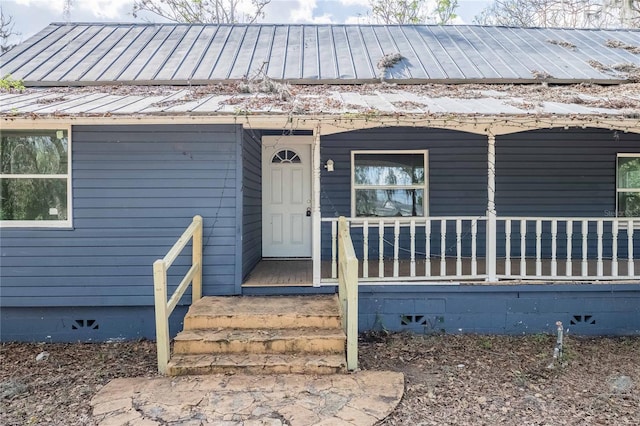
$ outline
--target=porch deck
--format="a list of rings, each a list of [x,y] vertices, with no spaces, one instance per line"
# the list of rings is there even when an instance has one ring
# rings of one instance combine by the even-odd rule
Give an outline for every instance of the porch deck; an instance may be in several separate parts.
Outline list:
[[[477,275],[471,275],[472,262],[469,258],[462,259],[462,274],[456,277],[456,258],[447,258],[445,262],[446,275],[441,274],[441,259],[435,259],[430,262],[431,274],[425,275],[425,260],[416,261],[416,276],[411,277],[411,262],[407,259],[399,259],[397,275],[394,276],[393,260],[384,261],[384,274],[379,276],[379,261],[375,260],[368,260],[368,277],[363,280],[363,264],[360,260],[359,275],[363,282],[405,282],[410,281],[418,283],[453,282],[464,282],[468,284],[488,284],[485,280],[486,270],[484,258],[477,258]],[[308,259],[283,260],[279,259],[262,259],[245,280],[242,287],[266,287],[313,286],[312,267],[312,260]],[[581,261],[573,261],[571,277],[566,275],[566,262],[557,262],[557,276],[551,276],[552,261],[548,259],[541,259],[542,276],[536,276],[536,264],[530,261],[526,263],[526,275],[520,272],[520,260],[511,260],[511,276],[505,277],[505,259],[499,259],[497,263],[497,273],[501,284],[510,284],[526,282],[580,282],[610,284],[613,280],[599,281],[593,277],[581,277]],[[331,261],[323,261],[321,268],[322,284],[335,284],[337,280],[331,278]],[[597,270],[597,260],[588,260],[587,265],[589,273]],[[612,262],[605,260],[603,264],[604,275],[610,275]],[[628,265],[621,262],[619,266],[621,275],[626,274]],[[635,270],[640,270],[640,260],[634,260]],[[622,277],[619,282],[633,282]]]
[[[312,259],[262,259],[250,273],[243,283],[242,287],[263,287],[286,286],[313,286],[312,265]],[[322,266],[330,269],[330,265],[326,261],[327,265]]]

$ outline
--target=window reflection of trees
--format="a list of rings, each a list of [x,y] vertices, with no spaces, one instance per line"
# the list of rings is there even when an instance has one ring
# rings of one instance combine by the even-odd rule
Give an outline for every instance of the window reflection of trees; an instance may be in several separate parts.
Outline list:
[[[640,157],[618,157],[618,190],[627,190],[618,192],[618,216],[625,217],[636,217],[640,216]]]
[[[67,216],[68,142],[66,131],[3,131],[0,140],[0,173],[2,177],[0,187],[0,220],[65,220]]]
[[[413,153],[409,154],[362,154],[356,153],[354,159],[355,207],[355,216],[422,216],[424,212],[424,195],[425,173],[424,154]]]

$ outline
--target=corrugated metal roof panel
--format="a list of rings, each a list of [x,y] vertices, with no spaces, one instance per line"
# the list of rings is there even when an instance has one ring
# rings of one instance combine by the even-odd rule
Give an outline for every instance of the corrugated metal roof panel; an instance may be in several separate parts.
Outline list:
[[[498,115],[526,115],[531,116],[557,114],[567,116],[603,114],[621,116],[640,112],[640,83],[623,86],[564,86],[555,88],[535,86],[499,86],[492,90],[482,90],[482,86],[455,85],[403,86],[380,85],[359,87],[351,86],[300,86],[290,98],[284,98],[278,93],[239,93],[231,87],[212,87],[201,88],[126,86],[119,89],[95,87],[87,88],[53,88],[29,89],[24,93],[0,95],[0,115],[11,117],[34,114],[41,115],[111,115],[116,116],[173,114],[178,115],[234,115],[238,112],[283,114],[300,113],[318,115],[369,114],[374,113],[383,116],[399,116],[411,114],[426,114],[437,116],[456,114],[493,116]]]
[[[282,25],[92,24],[52,24],[22,44],[0,56],[0,72],[24,80],[27,85],[79,85],[120,83],[141,84],[201,84],[254,77],[264,72],[269,78],[304,84],[374,82],[383,75],[387,81],[403,83],[454,82],[520,83],[541,80],[562,83],[589,82],[614,83],[630,79],[629,73],[612,70],[614,64],[627,64],[640,69],[640,56],[624,48],[611,45],[612,40],[628,46],[640,47],[640,30],[549,29],[469,26]],[[399,53],[403,59],[388,68],[379,69],[378,62],[385,54]]]

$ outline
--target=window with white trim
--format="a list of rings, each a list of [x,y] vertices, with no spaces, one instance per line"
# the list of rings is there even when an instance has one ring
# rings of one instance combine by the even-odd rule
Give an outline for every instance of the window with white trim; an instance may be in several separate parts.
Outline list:
[[[428,187],[427,176],[428,154],[426,150],[418,151],[352,151],[352,217],[398,217],[427,216]]]
[[[71,225],[71,164],[69,130],[52,129],[4,130],[0,130],[0,222],[1,226],[30,227],[63,227]]]
[[[617,159],[617,180],[616,195],[617,201],[616,211],[618,217],[640,217],[640,154],[618,154]]]

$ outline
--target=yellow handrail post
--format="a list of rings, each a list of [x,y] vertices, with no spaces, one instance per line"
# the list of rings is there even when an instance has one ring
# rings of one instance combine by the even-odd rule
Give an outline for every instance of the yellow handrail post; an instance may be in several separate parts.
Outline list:
[[[193,279],[192,284],[192,303],[194,303],[202,297],[202,275],[203,253],[203,217],[197,214],[192,220],[198,225],[193,235],[192,250],[192,265],[198,265],[198,270]]]
[[[157,360],[159,373],[164,374],[166,370],[169,359],[170,352],[169,327],[167,309],[167,284],[166,265],[163,260],[156,260],[153,265],[154,279],[155,318],[156,324]]]
[[[157,348],[158,370],[161,374],[165,374],[169,363],[170,351],[169,317],[190,285],[192,285],[192,304],[202,298],[203,240],[203,219],[200,215],[196,215],[189,226],[167,253],[163,259],[156,260],[153,265],[154,285],[154,294]],[[190,240],[192,244],[192,265],[172,295],[167,300],[167,271],[180,254]]]
[[[358,290],[357,286],[358,278],[358,260],[352,257],[348,262],[347,282],[354,286],[349,289],[347,296],[347,332],[347,368],[352,371],[358,369]]]
[[[338,251],[339,265],[338,269],[339,289],[339,299],[343,318],[342,325],[347,338],[346,347],[347,357],[347,369],[352,371],[358,369],[358,260],[355,254],[349,230],[349,225],[345,217],[338,218]]]

